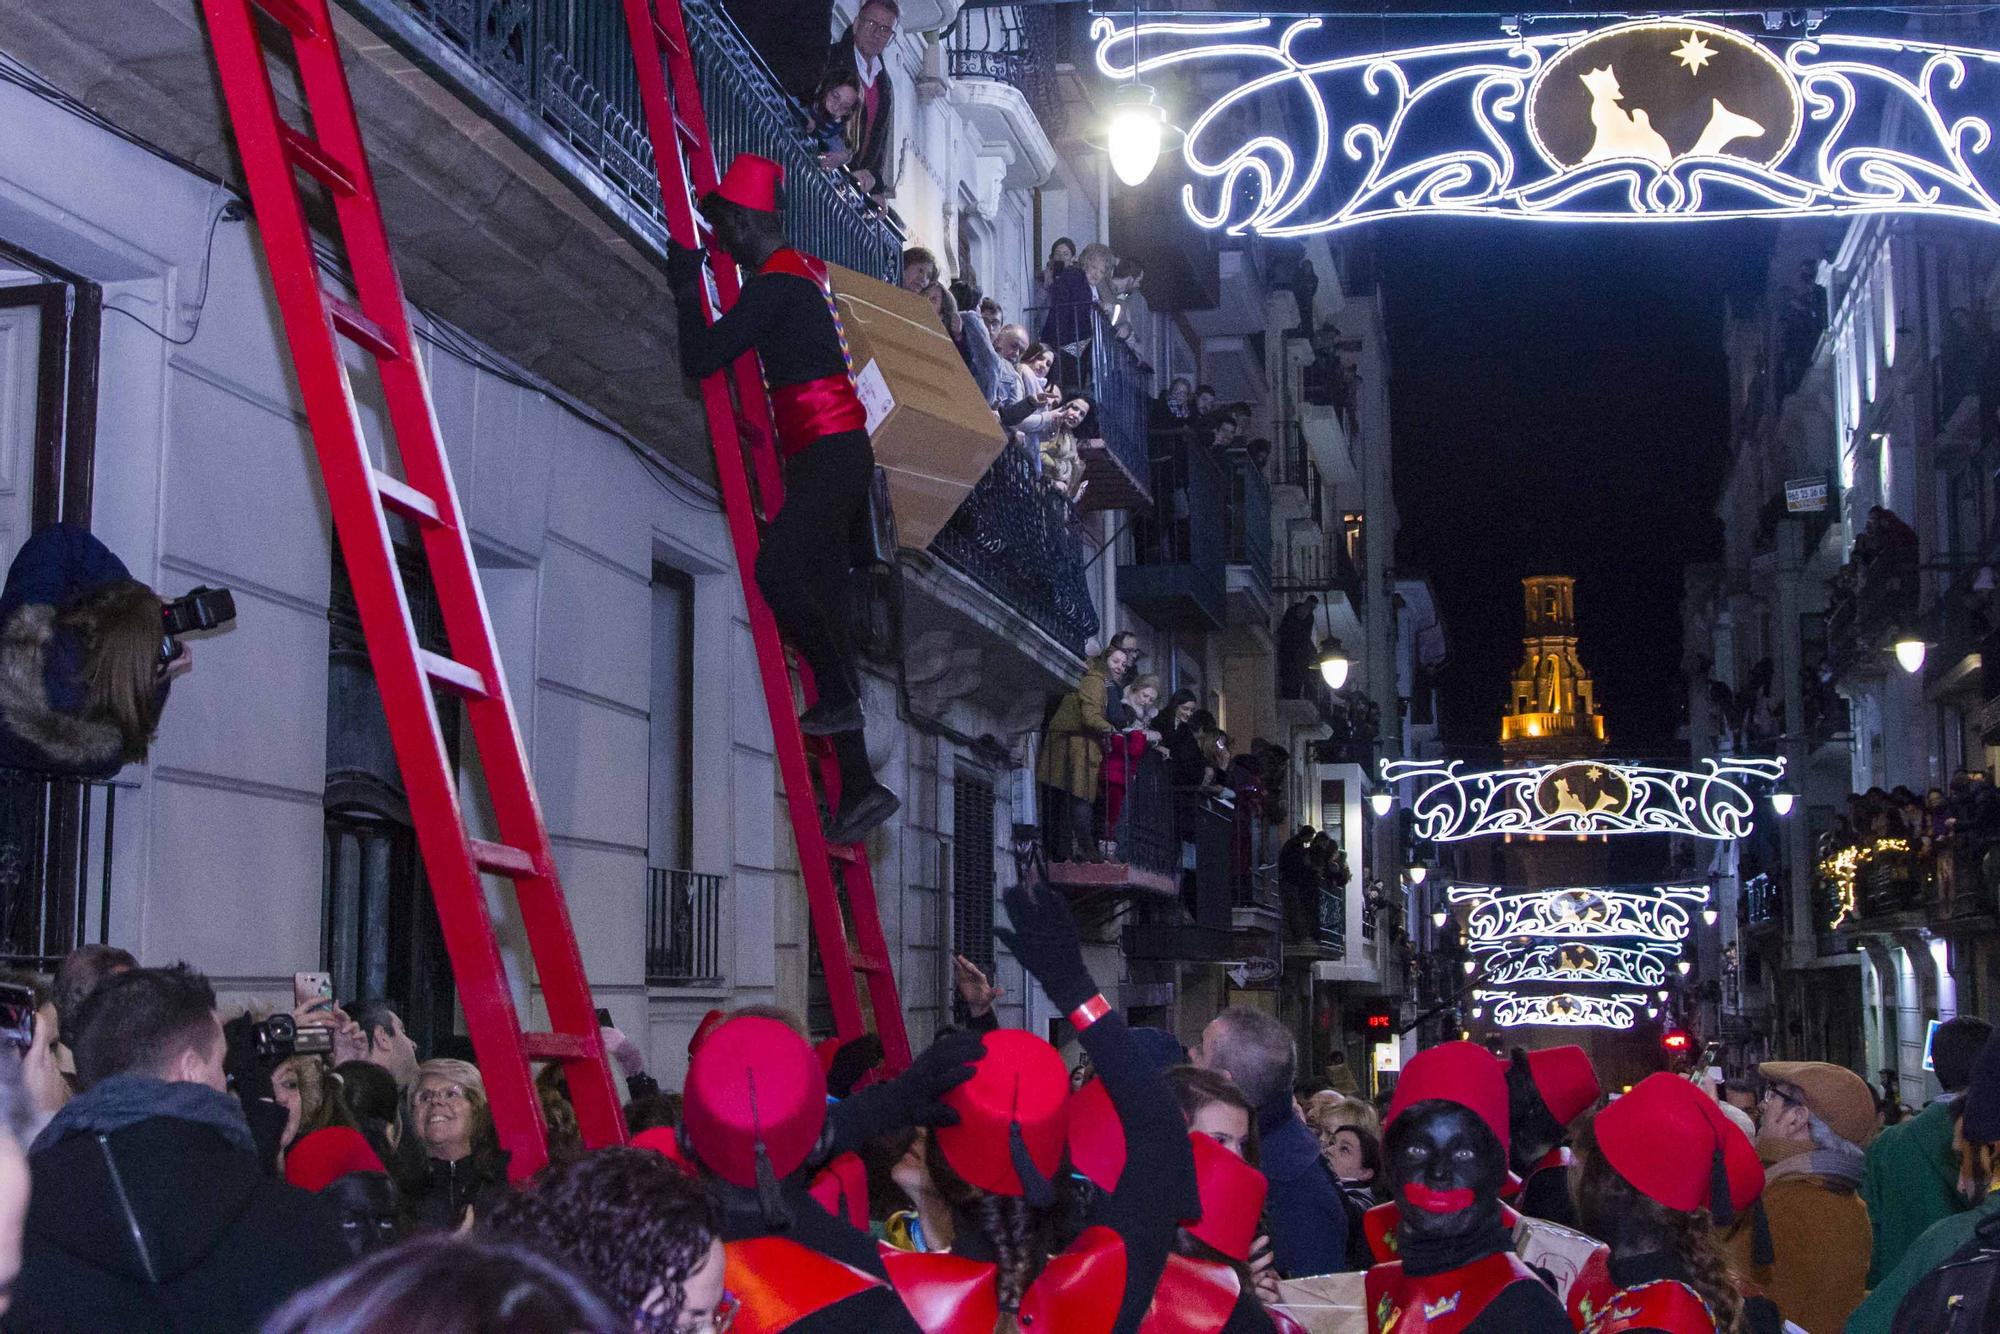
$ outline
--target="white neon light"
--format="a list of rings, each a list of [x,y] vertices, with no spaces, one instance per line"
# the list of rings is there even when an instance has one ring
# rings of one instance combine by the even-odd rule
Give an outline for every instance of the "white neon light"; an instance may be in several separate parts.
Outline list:
[[[1298,49],[1323,29],[1322,19],[1296,19],[1274,35],[1272,20],[1124,23],[1102,16],[1092,24],[1098,68],[1110,78],[1129,79],[1174,66],[1226,61],[1230,88],[1192,119],[1181,157],[1196,181],[1183,189],[1183,208],[1197,224],[1233,233],[1304,236],[1398,215],[1500,216],[1539,221],[1665,222],[1779,216],[1920,213],[2000,223],[1995,140],[1986,110],[1999,103],[2000,51],[1930,42],[1826,34],[1787,45],[1782,56],[1728,28],[1702,20],[1638,20],[1601,29],[1441,44],[1318,59]],[[1593,117],[1613,127],[1598,157],[1566,165],[1551,154],[1533,114],[1545,87],[1567,88],[1568,67],[1591,59],[1591,48],[1654,34],[1691,81],[1688,97],[1704,96],[1725,52],[1753,52],[1791,99],[1790,133],[1780,154],[1739,155],[1757,122],[1724,105],[1688,152],[1665,151],[1611,78],[1597,82]],[[1283,110],[1300,109],[1314,131],[1302,154],[1280,137],[1253,130],[1240,143],[1222,139],[1242,124],[1278,123]],[[1439,119],[1454,115],[1467,124],[1461,146],[1436,148]]]
[[[1613,945],[1581,941],[1550,941],[1523,947],[1512,945],[1474,945],[1474,951],[1489,950],[1494,957],[1483,961],[1485,979],[1496,986],[1530,983],[1588,984],[1603,983],[1651,988],[1664,983],[1672,954],[1661,955],[1659,944]]]
[[[1449,895],[1453,901],[1474,903],[1466,918],[1465,937],[1469,947],[1515,945],[1537,941],[1613,941],[1625,939],[1676,944],[1686,939],[1691,926],[1690,908],[1697,909],[1709,900],[1706,883],[1638,888],[1563,887],[1519,892],[1488,886],[1454,886]]]
[[[1491,1008],[1494,1023],[1504,1027],[1530,1026],[1629,1028],[1635,1025],[1645,1002],[1644,994],[1622,992],[1606,994],[1564,992],[1528,995],[1483,990],[1475,992],[1475,999]]]
[[[1756,802],[1735,777],[1773,784],[1784,774],[1784,759],[1705,760],[1699,772],[1598,761],[1583,761],[1468,773],[1461,771],[1461,761],[1392,760],[1382,763],[1383,779],[1392,784],[1403,779],[1437,780],[1420,790],[1411,806],[1417,837],[1444,842],[1495,834],[1679,834],[1719,841],[1743,838],[1750,830]]]

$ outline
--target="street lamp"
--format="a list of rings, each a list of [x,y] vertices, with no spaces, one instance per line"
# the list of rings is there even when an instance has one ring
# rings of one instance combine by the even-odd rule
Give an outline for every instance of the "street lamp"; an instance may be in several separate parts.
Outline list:
[[[1648,1006],[1646,1012],[1649,1019],[1656,1019],[1660,1012],[1658,1006]]]
[[[1338,691],[1344,688],[1351,670],[1351,661],[1347,655],[1341,642],[1337,637],[1329,636],[1321,642],[1317,666],[1327,687],[1331,690]]]
[[[1704,925],[1712,927],[1716,925],[1720,915],[1717,910],[1711,907],[1701,910],[1701,915]]]
[[[1412,885],[1421,886],[1425,881],[1427,874],[1427,867],[1421,864],[1410,865],[1407,871],[1408,879]]]
[[[1136,187],[1144,183],[1158,163],[1167,136],[1166,111],[1154,101],[1152,87],[1133,82],[1122,87],[1115,94],[1107,126],[1106,147],[1112,168],[1119,180],[1128,187]]]
[[[1483,1007],[1475,1005],[1470,1010],[1470,1015],[1472,1019],[1477,1020],[1481,1018],[1483,1014]]]
[[[1474,961],[1470,959],[1466,959],[1462,963],[1463,972],[1468,975],[1472,974],[1475,971],[1476,965]]]
[[[1928,647],[1926,641],[1914,635],[1904,634],[1893,643],[1893,651],[1898,663],[1907,674],[1913,675],[1921,671],[1924,665]]]
[[[1772,792],[1769,799],[1774,810],[1781,818],[1789,815],[1794,807],[1796,799],[1795,795],[1788,791],[1778,790]]]
[[[1392,790],[1383,788],[1370,793],[1369,800],[1372,810],[1377,817],[1386,817],[1394,805],[1395,796]]]
[[[1445,909],[1437,909],[1430,914],[1432,925],[1441,930],[1449,919],[1450,914]]]
[[[1669,999],[1669,993],[1666,989],[1661,989],[1656,992],[1656,996],[1659,1001],[1663,1003]]]
[[[1686,976],[1691,972],[1692,966],[1692,962],[1686,959],[1681,959],[1676,962],[1676,969],[1682,976]]]

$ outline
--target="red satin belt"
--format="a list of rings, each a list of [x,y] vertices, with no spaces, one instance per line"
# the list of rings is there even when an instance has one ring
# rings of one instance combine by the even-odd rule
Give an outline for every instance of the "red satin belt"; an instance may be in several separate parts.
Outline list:
[[[817,440],[831,435],[866,428],[866,415],[850,378],[844,372],[804,383],[774,388],[771,393],[779,452],[787,459],[800,453]]]

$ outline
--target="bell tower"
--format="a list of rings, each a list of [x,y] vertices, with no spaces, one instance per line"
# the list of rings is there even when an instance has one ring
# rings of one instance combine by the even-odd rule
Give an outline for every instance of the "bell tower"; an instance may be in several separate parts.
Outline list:
[[[1594,682],[1577,657],[1574,602],[1574,577],[1546,575],[1523,579],[1526,617],[1523,661],[1511,680],[1509,712],[1502,720],[1500,741],[1507,762],[1541,762],[1598,755],[1605,749],[1605,724],[1594,698]]]

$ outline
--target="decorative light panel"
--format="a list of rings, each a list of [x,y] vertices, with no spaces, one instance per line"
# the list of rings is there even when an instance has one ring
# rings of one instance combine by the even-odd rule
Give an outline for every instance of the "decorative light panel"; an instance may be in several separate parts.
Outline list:
[[[1494,1022],[1503,1027],[1530,1026],[1629,1028],[1635,1025],[1646,1002],[1645,994],[1621,992],[1598,994],[1561,992],[1544,994],[1522,995],[1499,991],[1477,991],[1474,998],[1490,1009]]]
[[[1416,780],[1421,787],[1411,804],[1416,836],[1441,843],[1497,834],[1679,834],[1720,841],[1741,838],[1750,831],[1756,801],[1737,779],[1774,784],[1784,773],[1784,759],[1705,759],[1699,772],[1589,760],[1467,773],[1459,760],[1387,760],[1380,768],[1385,781]]]
[[[1618,945],[1587,941],[1548,941],[1523,946],[1512,943],[1473,945],[1473,953],[1482,960],[1484,980],[1498,987],[1522,983],[1595,984],[1605,983],[1653,988],[1663,985],[1678,946],[1657,944]]]
[[[1199,225],[1238,234],[1305,236],[1399,215],[1470,215],[1567,222],[1631,222],[1876,213],[1919,213],[2000,223],[2000,165],[1988,116],[2000,102],[2000,52],[1935,42],[1828,33],[1770,44],[1702,19],[1643,19],[1603,27],[1349,54],[1327,51],[1323,20],[1142,21],[1136,25],[1101,16],[1092,25],[1099,71],[1118,81],[1206,63],[1227,68],[1229,89],[1192,116],[1181,156],[1195,180],[1183,189],[1183,209]],[[1309,127],[1298,144],[1262,129],[1287,122]]]
[[[1708,901],[1709,893],[1706,883],[1639,888],[1572,887],[1510,892],[1491,886],[1454,886],[1449,893],[1453,901],[1474,903],[1464,927],[1468,946],[1519,944],[1524,937],[1567,941],[1631,939],[1672,944],[1686,939],[1691,925],[1690,908],[1697,909]]]

